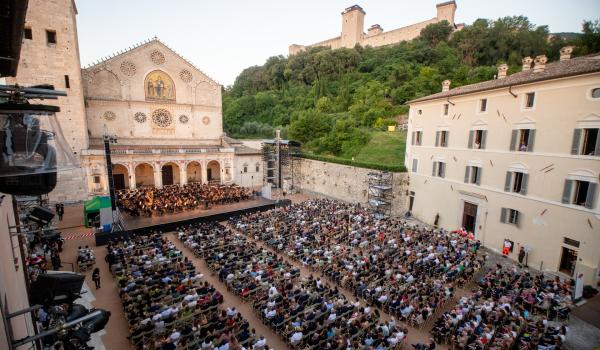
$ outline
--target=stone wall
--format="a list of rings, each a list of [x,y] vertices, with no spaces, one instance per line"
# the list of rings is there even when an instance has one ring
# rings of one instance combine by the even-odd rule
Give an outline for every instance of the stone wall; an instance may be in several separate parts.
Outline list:
[[[366,204],[368,200],[368,173],[374,170],[326,162],[307,159],[302,159],[298,175],[295,179],[296,186],[300,187],[301,192],[317,194],[348,202]],[[408,206],[408,197],[406,194],[408,187],[408,173],[393,173],[393,187],[394,197],[392,209],[392,215],[402,215]]]

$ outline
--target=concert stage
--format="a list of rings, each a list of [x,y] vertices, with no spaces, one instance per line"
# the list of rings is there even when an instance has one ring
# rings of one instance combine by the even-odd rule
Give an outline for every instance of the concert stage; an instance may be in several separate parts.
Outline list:
[[[259,197],[260,198],[223,205],[217,205],[210,209],[198,209],[160,216],[152,217],[132,217],[123,213],[123,219],[126,230],[121,232],[101,233],[95,233],[96,246],[106,245],[110,239],[126,237],[132,234],[147,232],[151,230],[166,232],[174,231],[177,227],[198,222],[215,221],[223,221],[233,216],[272,209],[279,206],[285,206],[291,204],[290,200],[275,201]]]

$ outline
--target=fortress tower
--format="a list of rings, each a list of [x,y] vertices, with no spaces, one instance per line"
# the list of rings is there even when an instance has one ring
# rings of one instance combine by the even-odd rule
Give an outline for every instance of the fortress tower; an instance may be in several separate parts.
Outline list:
[[[426,27],[427,25],[445,20],[454,26],[455,30],[460,30],[464,25],[455,23],[456,2],[454,0],[442,3],[436,5],[437,14],[434,18],[404,27],[385,32],[378,23],[371,26],[366,34],[364,32],[364,21],[366,13],[361,6],[355,5],[347,8],[341,13],[342,17],[342,28],[341,35],[337,37],[306,46],[296,44],[290,45],[289,50],[290,55],[296,54],[310,47],[325,46],[333,49],[342,48],[352,48],[357,44],[374,47],[395,44],[407,40],[411,40],[419,36],[422,29]]]
[[[29,0],[20,60],[16,77],[7,79],[8,84],[19,84],[25,86],[40,84],[52,84],[58,90],[66,91],[67,97],[60,97],[56,100],[44,100],[44,104],[56,105],[60,107],[60,111],[57,115],[65,138],[78,159],[82,150],[88,148],[88,137],[83,95],[76,21],[77,10],[73,0]],[[81,168],[65,172],[59,172],[57,186],[54,191],[50,193],[50,199],[58,201],[72,201],[85,199],[88,195],[83,180],[83,173]]]
[[[364,25],[364,18],[366,13],[364,11],[359,5],[355,5],[345,9],[341,14],[342,16],[342,24],[341,45],[342,47],[351,48],[362,41]]]

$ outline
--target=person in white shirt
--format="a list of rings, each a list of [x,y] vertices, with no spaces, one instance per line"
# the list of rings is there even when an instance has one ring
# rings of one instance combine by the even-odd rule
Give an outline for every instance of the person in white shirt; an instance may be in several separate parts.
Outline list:
[[[303,334],[301,331],[297,330],[298,331],[294,332],[290,338],[290,341],[292,345],[296,345],[300,343],[302,339],[303,335]]]
[[[267,342],[266,340],[262,335],[259,340],[257,340],[253,346],[253,349],[258,350],[262,350],[266,348]]]

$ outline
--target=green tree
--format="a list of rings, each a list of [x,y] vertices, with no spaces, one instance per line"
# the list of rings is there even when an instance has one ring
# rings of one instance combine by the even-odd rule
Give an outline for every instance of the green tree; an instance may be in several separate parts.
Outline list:
[[[454,28],[450,24],[447,20],[443,20],[436,23],[429,24],[425,28],[421,30],[420,35],[421,39],[425,41],[430,47],[435,47],[438,43],[447,41]]]

